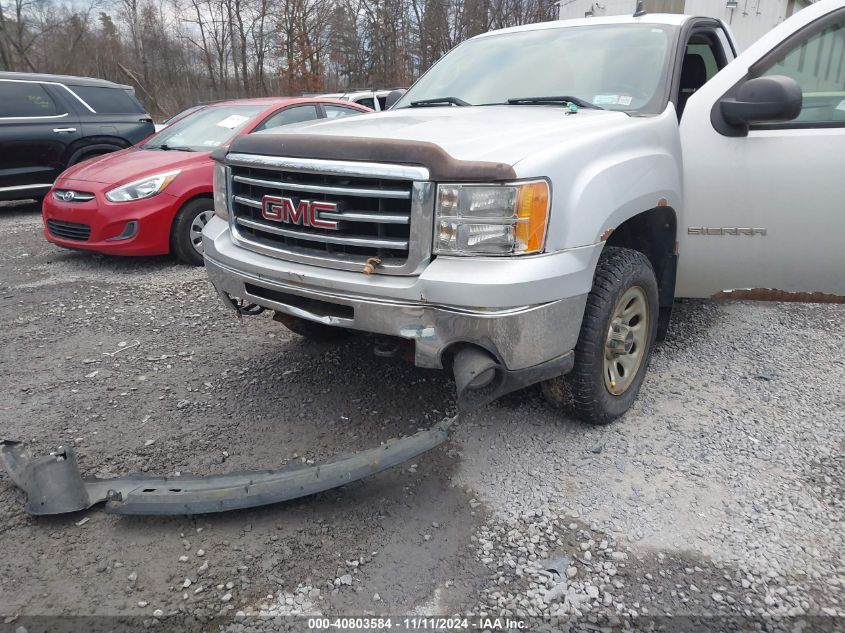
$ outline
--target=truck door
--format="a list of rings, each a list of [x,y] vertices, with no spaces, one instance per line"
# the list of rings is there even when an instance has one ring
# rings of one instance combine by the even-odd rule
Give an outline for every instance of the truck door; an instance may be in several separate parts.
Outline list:
[[[679,229],[679,266],[676,290],[677,296],[706,297],[733,290],[726,297],[828,299],[820,294],[845,296],[845,231],[843,224],[845,141],[845,8],[839,0],[823,0],[794,15],[758,41],[687,99],[680,123],[684,168],[684,208]],[[750,91],[742,92],[742,86],[758,77],[787,76],[799,84],[804,100],[796,117],[786,121],[758,121],[739,126],[722,101],[748,101]]]

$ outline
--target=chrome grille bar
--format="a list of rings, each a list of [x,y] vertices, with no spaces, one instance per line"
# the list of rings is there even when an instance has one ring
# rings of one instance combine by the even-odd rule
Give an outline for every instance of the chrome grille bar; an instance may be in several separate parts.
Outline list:
[[[359,222],[365,222],[389,224],[409,224],[410,220],[409,216],[404,214],[372,213],[354,211],[336,212],[328,212],[324,211],[319,214],[321,218],[332,220]],[[262,202],[248,197],[235,195],[234,201],[243,205],[258,209],[262,209]]]
[[[400,214],[384,214],[349,211],[340,213],[330,212],[321,212],[320,217],[325,219],[358,222],[367,222],[387,224],[409,224],[410,220],[409,216]]]
[[[234,202],[258,209],[262,209],[262,203],[257,200],[243,196],[235,195],[233,198]]]
[[[95,193],[72,190],[60,189],[54,189],[53,196],[56,200],[67,202],[84,202],[93,200],[95,197]]]
[[[366,237],[342,236],[307,233],[301,231],[285,229],[238,217],[235,221],[239,224],[253,229],[302,240],[349,246],[386,248],[399,250],[408,248],[408,241],[406,240]]]
[[[281,190],[316,193],[344,196],[352,196],[372,198],[405,199],[410,199],[410,191],[404,190],[364,188],[332,186],[313,184],[306,184],[266,180],[236,175],[233,181],[245,184]]]

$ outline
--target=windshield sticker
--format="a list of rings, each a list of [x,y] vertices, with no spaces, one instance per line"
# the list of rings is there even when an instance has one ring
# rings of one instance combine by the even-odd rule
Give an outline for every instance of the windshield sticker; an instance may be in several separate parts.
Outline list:
[[[228,129],[234,129],[250,119],[245,116],[236,114],[232,114],[216,124],[217,126],[222,127]]]
[[[202,142],[203,147],[204,146],[211,146],[215,147],[220,145],[221,143],[220,141],[214,140],[206,140]]]
[[[632,102],[632,97],[630,96],[622,95],[624,96],[620,96],[618,100],[618,104],[624,106],[630,106]]]
[[[595,95],[592,101],[596,105],[616,105],[620,103],[618,95]]]

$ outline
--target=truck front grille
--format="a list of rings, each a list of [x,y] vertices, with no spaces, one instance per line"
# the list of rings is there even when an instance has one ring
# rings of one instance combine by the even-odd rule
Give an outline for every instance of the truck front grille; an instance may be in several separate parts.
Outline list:
[[[245,247],[283,259],[292,259],[325,266],[360,270],[370,258],[379,258],[378,273],[409,274],[429,255],[430,238],[421,240],[413,231],[415,221],[428,221],[426,234],[432,233],[431,216],[415,218],[414,207],[420,200],[421,184],[426,192],[430,191],[430,183],[416,183],[412,180],[359,175],[355,176],[269,168],[263,165],[232,165],[229,169],[229,196],[231,223],[235,237]],[[308,205],[315,202],[337,207],[316,211],[318,219],[337,224],[332,228],[311,225],[300,213],[308,215]],[[273,213],[264,213],[265,204],[271,204],[276,215],[284,205],[296,214],[285,213],[283,218],[268,218]]]

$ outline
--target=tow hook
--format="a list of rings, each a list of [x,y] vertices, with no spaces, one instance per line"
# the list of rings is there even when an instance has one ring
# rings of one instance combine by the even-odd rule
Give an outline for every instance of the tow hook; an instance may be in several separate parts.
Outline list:
[[[156,477],[143,474],[135,474],[112,479],[82,478],[72,447],[60,448],[56,453],[35,458],[21,442],[0,439],[0,462],[16,485],[27,494],[26,511],[32,515],[50,515],[81,511],[104,501],[106,513],[134,515],[191,515],[241,509],[271,504],[307,496],[343,485],[370,476],[414,458],[444,443],[449,437],[449,432],[458,419],[457,415],[445,419],[433,427],[410,436],[386,441],[382,445],[310,466],[294,463],[272,470],[251,471],[212,476],[185,475],[170,477]]]
[[[377,257],[369,257],[366,261],[362,269],[362,273],[366,275],[372,274],[375,270],[381,263],[381,259]]]

